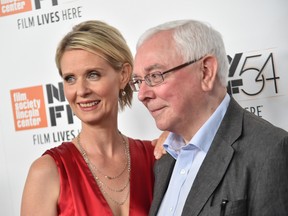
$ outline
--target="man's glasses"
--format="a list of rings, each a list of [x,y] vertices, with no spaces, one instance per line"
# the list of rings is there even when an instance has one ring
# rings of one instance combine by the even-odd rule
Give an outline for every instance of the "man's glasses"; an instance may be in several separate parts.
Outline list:
[[[164,76],[163,75],[170,72],[179,70],[198,61],[202,59],[204,57],[201,57],[201,58],[190,61],[187,62],[175,67],[163,72],[157,71],[152,73],[146,74],[148,75],[144,76],[144,79],[141,79],[137,77],[132,78],[131,82],[130,80],[129,83],[129,84],[131,88],[134,92],[138,92],[141,84],[144,80],[146,84],[151,87],[161,84],[164,80]]]

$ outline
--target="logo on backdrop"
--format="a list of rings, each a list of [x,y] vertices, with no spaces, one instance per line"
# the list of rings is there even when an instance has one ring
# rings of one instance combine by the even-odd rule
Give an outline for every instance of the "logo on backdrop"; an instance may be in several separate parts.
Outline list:
[[[18,18],[16,21],[17,28],[20,30],[29,28],[51,24],[55,23],[59,23],[61,21],[65,21],[73,19],[77,19],[82,17],[82,6],[76,5],[74,3],[81,0],[70,1],[72,0],[11,0],[0,0],[0,17],[11,15],[14,15],[26,12],[33,11],[33,14],[29,13],[24,17]],[[70,6],[72,2],[74,6],[68,8],[54,11],[55,7],[61,6],[66,4]],[[54,9],[44,13],[37,13],[43,9],[50,9]]]
[[[230,64],[229,72],[228,77],[227,90],[229,94],[233,96],[237,100],[247,100],[253,98],[263,98],[277,96],[279,93],[279,84],[280,78],[277,73],[275,62],[275,54],[270,50],[266,50],[262,51],[245,53],[236,53],[233,57],[229,56],[228,57]],[[263,108],[263,103],[253,107],[244,107],[249,111],[261,117],[262,117],[261,112]]]
[[[0,17],[5,16],[21,13],[25,12],[33,10],[32,9],[31,0],[0,0]]]
[[[58,83],[58,86],[50,84],[45,85],[45,87],[41,86],[36,86],[18,89],[12,90],[10,92],[14,118],[14,124],[16,132],[17,131],[42,128],[47,127],[54,127],[62,123],[67,124],[74,124],[73,114],[71,109],[65,98],[62,83]],[[44,94],[44,89],[46,90],[46,94]],[[48,122],[50,123],[48,126]]]
[[[278,82],[280,78],[276,72],[273,53],[271,52],[264,52],[260,53],[252,53],[254,54],[246,53],[239,53],[235,54],[233,58],[229,56],[228,57],[230,64],[228,79],[228,93],[236,95],[242,94],[244,96],[259,96],[264,95],[265,97],[270,96],[276,95],[278,92]]]
[[[47,127],[47,120],[44,100],[44,96],[42,86],[34,86],[36,87],[31,87],[14,90],[11,90],[10,95],[11,93],[11,98],[14,117],[14,125],[16,131],[23,130]]]
[[[79,132],[79,130],[73,129],[64,130],[59,131],[59,126],[65,125],[66,126],[74,123],[74,115],[64,96],[63,83],[61,82],[57,85],[49,84],[30,87],[10,90],[11,102],[13,111],[15,131],[21,131],[33,129],[48,128],[50,129],[45,132],[32,134],[33,144],[45,144],[62,142],[73,139]],[[52,131],[54,127],[57,131]]]

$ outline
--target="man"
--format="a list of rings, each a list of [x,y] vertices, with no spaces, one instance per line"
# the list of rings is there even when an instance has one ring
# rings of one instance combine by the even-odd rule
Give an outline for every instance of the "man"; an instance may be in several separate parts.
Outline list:
[[[147,108],[153,117],[159,129],[171,132],[164,143],[164,147],[168,153],[155,163],[155,188],[153,201],[150,211],[151,216],[158,215],[165,216],[224,215],[259,216],[288,215],[288,133],[281,129],[277,128],[266,121],[246,111],[232,98],[226,93],[226,79],[228,72],[228,63],[224,45],[221,35],[211,27],[199,21],[188,20],[170,22],[148,30],[138,41],[133,78],[130,83],[134,91],[139,91],[138,98]]]

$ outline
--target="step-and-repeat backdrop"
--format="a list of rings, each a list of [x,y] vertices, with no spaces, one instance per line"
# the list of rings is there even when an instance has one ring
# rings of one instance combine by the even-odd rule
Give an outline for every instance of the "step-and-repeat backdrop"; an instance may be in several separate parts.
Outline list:
[[[73,115],[63,94],[63,87],[54,62],[55,50],[59,40],[76,24],[87,19],[96,19],[104,21],[118,28],[124,35],[133,53],[138,38],[144,30],[159,23],[175,19],[198,19],[209,23],[221,32],[225,42],[230,65],[229,76],[227,85],[229,93],[246,109],[278,126],[288,130],[288,42],[288,0],[245,0],[241,1],[227,0],[176,0],[160,0],[156,1],[148,0],[139,1],[129,0],[116,1],[106,0],[0,0],[0,109],[0,215],[11,216],[19,215],[21,196],[26,176],[31,163],[47,149],[59,145],[62,141],[71,139],[79,133],[80,123]],[[144,139],[152,139],[157,137],[160,133],[155,126],[153,120],[135,95],[132,108],[120,113],[119,120],[119,128],[125,134],[132,137]]]

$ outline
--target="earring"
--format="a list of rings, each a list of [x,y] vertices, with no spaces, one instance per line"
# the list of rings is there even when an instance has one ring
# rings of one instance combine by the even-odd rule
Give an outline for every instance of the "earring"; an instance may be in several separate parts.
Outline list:
[[[121,94],[123,98],[124,96],[125,98],[126,94],[125,90],[121,90]]]

